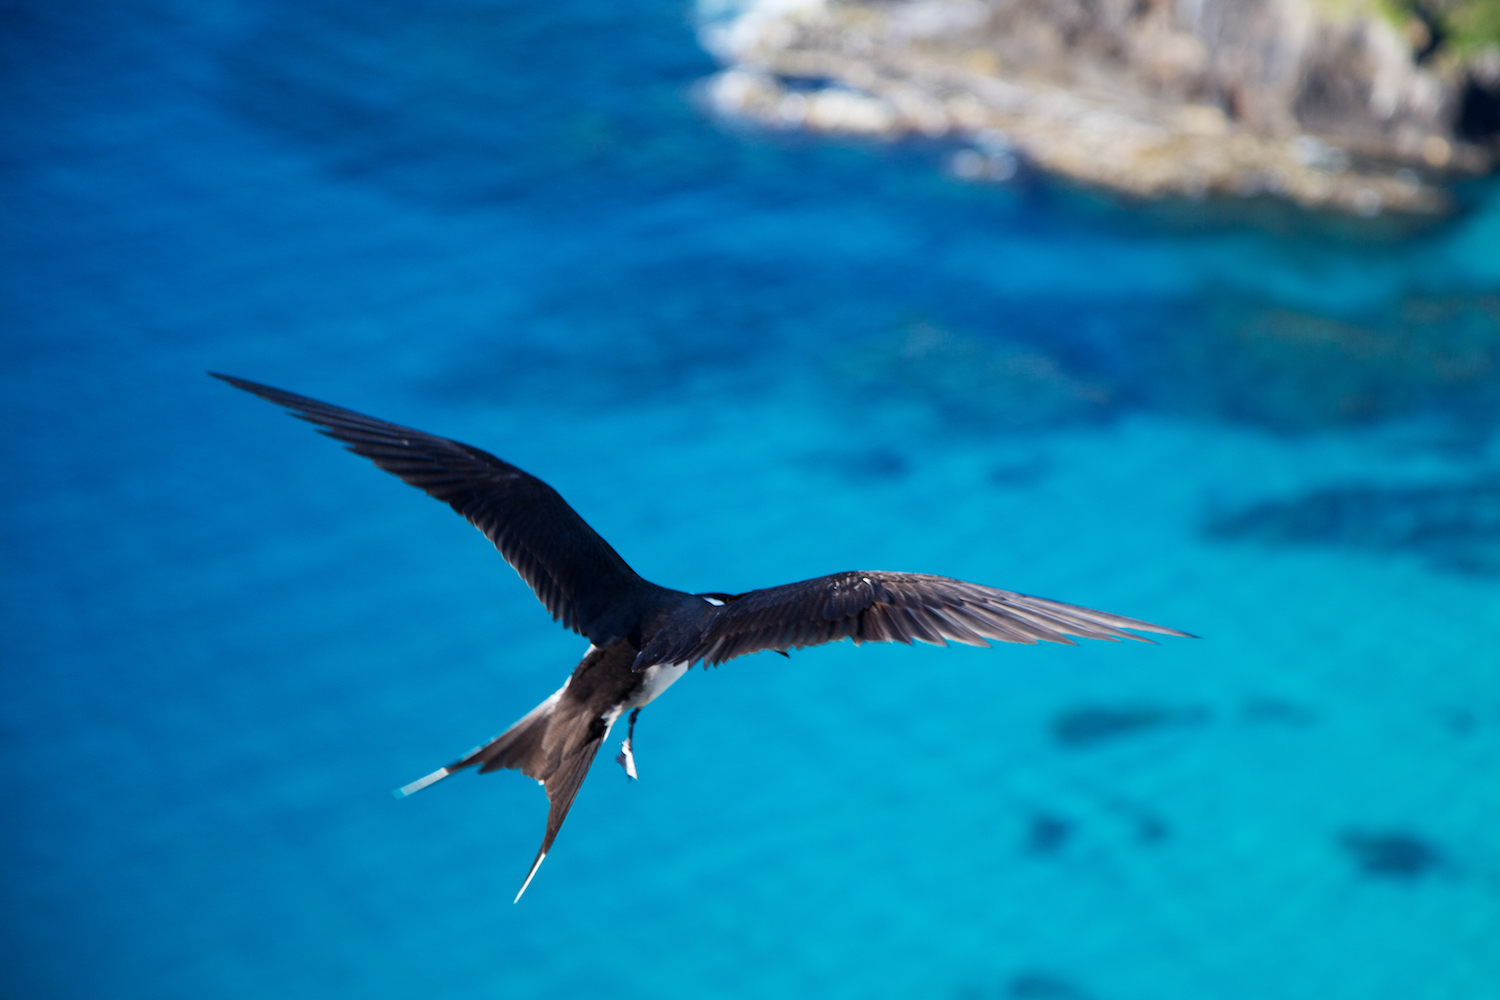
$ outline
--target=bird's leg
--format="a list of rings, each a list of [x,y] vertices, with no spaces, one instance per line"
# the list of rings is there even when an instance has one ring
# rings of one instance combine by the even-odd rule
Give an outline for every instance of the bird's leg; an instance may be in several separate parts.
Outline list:
[[[632,750],[633,730],[641,709],[636,707],[629,718],[627,738],[621,745],[622,749],[616,760],[624,769],[629,779],[637,779],[638,775]]]

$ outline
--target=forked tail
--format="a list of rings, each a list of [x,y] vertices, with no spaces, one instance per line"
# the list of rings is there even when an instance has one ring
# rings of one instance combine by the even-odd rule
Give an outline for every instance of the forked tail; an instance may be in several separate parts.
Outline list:
[[[581,700],[569,698],[566,684],[500,735],[456,761],[393,792],[398,799],[408,796],[460,770],[477,764],[481,773],[499,769],[514,769],[541,782],[551,803],[543,842],[516,897],[518,902],[547,854],[614,719],[595,714]]]

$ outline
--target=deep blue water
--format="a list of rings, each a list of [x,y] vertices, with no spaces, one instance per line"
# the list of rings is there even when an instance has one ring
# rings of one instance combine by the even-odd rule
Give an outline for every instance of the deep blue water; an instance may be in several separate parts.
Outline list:
[[[1028,177],[1004,190],[951,181],[939,147],[888,150],[744,132],[701,113],[692,87],[712,70],[681,2],[10,2],[0,7],[4,513],[0,994],[14,997],[898,997],[1129,1000],[1500,996],[1500,454],[1500,192],[1476,184],[1454,221],[1423,229],[1296,218],[1265,204],[1132,207]],[[210,368],[258,379],[486,447],[550,481],[645,577],[686,590],[741,590],[853,567],[938,572],[1144,617],[1201,634],[1202,640],[993,650],[831,646],[693,672],[641,716],[636,784],[601,757],[546,864],[519,907],[510,901],[543,832],[544,795],[518,774],[462,775],[402,803],[387,793],[502,729],[559,685],[587,643],[555,626],[492,548],[450,512],[257,401],[202,376]]]

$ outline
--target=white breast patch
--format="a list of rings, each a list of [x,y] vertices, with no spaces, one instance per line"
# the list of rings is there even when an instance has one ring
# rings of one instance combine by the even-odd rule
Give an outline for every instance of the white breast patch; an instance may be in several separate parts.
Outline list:
[[[625,707],[634,708],[642,707],[656,698],[681,677],[688,668],[687,662],[673,664],[657,664],[647,668],[643,673],[643,684]]]

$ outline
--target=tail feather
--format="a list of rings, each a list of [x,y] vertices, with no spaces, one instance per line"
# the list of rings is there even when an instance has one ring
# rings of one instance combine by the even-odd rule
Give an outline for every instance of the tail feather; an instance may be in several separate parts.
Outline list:
[[[519,770],[530,777],[543,782],[550,769],[548,762],[548,734],[557,708],[568,687],[566,682],[560,689],[529,712],[498,737],[472,751],[447,769],[453,771],[477,764],[481,773],[507,768]]]
[[[523,883],[515,897],[512,904],[518,903],[520,899],[530,884],[546,855],[546,850],[539,851],[530,868]]]
[[[549,812],[543,842],[516,899],[520,899],[550,849],[593,762],[618,714],[618,709],[604,716],[582,700],[567,697],[568,683],[500,735],[451,764],[396,790],[396,797],[407,797],[461,769],[477,765],[480,773],[506,768],[518,770],[542,783],[549,799]]]
[[[563,686],[497,737],[473,750],[458,760],[394,791],[395,798],[405,798],[464,768],[478,764],[481,772],[505,768],[516,769],[537,780],[543,780],[547,771],[545,739],[552,715],[568,686],[566,682]]]
[[[438,781],[452,773],[452,769],[448,766],[432,772],[425,776],[393,791],[393,796],[399,799],[407,797]]]
[[[550,805],[544,839],[538,852],[514,901],[518,903],[549,851],[564,821],[608,730],[606,725],[603,735],[573,747],[561,765],[543,781]]]

